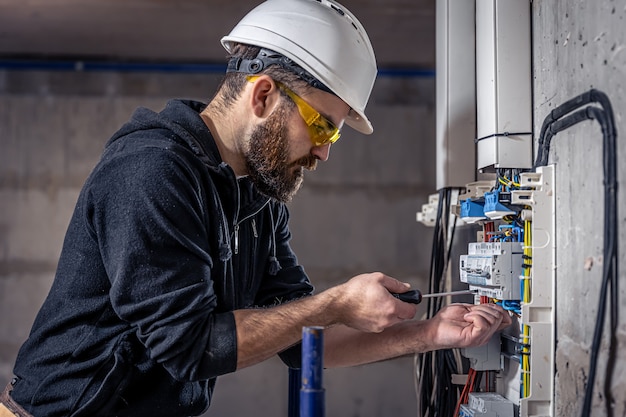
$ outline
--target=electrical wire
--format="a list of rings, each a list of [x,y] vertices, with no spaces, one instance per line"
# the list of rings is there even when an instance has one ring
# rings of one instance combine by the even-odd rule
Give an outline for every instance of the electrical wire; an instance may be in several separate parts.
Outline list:
[[[521,293],[522,303],[526,304],[530,303],[531,287],[532,248],[532,234],[531,222],[527,220],[524,224],[523,264],[521,282]],[[520,388],[521,398],[526,398],[530,396],[530,380],[531,376],[530,371],[530,329],[527,324],[521,323],[522,345],[520,365]]]
[[[581,416],[590,416],[599,352],[603,334],[606,311],[607,297],[610,297],[610,325],[609,344],[604,391],[607,416],[612,416],[612,399],[611,386],[612,374],[615,368],[617,342],[616,335],[619,314],[618,289],[618,245],[617,194],[618,190],[616,157],[617,153],[616,141],[617,135],[611,103],[605,93],[592,89],[567,101],[553,110],[543,121],[538,143],[538,151],[534,167],[547,165],[552,137],[558,133],[584,120],[596,120],[601,126],[603,138],[604,209],[604,260],[599,300],[590,355],[589,371]],[[591,103],[598,103],[600,107],[590,105],[582,109],[576,110]]]
[[[452,417],[460,390],[457,386],[452,383],[452,375],[462,372],[462,362],[457,349],[446,349],[415,355],[414,360],[416,380],[416,388],[418,400],[418,415],[424,417]],[[434,229],[430,265],[429,284],[428,288],[430,293],[445,291],[445,279],[450,261],[450,257],[456,228],[456,218],[451,213],[452,194],[455,188],[447,187],[439,190],[439,201]],[[442,308],[443,302],[442,298],[437,299],[429,298],[426,304],[426,318],[430,319]]]
[[[460,411],[461,405],[468,403],[468,396],[471,388],[474,384],[476,376],[476,372],[473,368],[469,368],[468,374],[467,381],[461,394],[457,402],[454,412],[454,416],[458,416]]]

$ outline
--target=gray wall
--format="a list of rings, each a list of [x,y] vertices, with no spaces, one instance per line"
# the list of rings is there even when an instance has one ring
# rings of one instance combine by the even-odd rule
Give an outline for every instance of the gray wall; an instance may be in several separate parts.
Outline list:
[[[602,270],[603,236],[603,201],[602,136],[597,122],[586,122],[557,135],[552,142],[551,161],[556,164],[557,190],[557,336],[556,377],[556,416],[579,415],[583,399],[584,385],[587,381],[589,354],[597,308]],[[619,196],[619,255],[621,272],[619,302],[621,310],[618,337],[619,345],[617,363],[612,367],[614,377],[609,385],[614,397],[615,416],[626,416],[626,358],[624,346],[626,339],[626,305],[624,277],[625,231],[624,196],[626,149],[624,148],[626,131],[626,2],[606,0],[584,1],[553,0],[533,2],[534,82],[534,104],[535,132],[539,131],[542,121],[550,111],[565,101],[594,87],[606,93],[612,102],[618,131],[618,180],[622,185]],[[607,353],[605,337],[599,363],[594,400],[594,416],[607,415],[604,407],[607,399],[603,391]]]
[[[9,379],[14,359],[51,284],[67,224],[82,183],[98,159],[104,143],[139,105],[159,110],[170,97],[206,98],[212,94],[218,75],[140,73],[39,71],[0,71],[0,308],[0,382]],[[373,136],[360,135],[346,129],[341,140],[332,148],[329,162],[320,164],[316,172],[307,174],[304,187],[291,205],[293,245],[312,280],[320,290],[341,282],[358,273],[379,270],[411,282],[415,287],[424,288],[430,254],[431,230],[415,222],[415,214],[434,189],[434,81],[432,77],[397,78],[380,77],[374,91],[368,111],[376,130]],[[377,416],[410,416],[415,414],[412,358],[401,359],[350,369],[328,370],[325,375],[328,415]],[[287,368],[275,359],[220,379],[209,415],[287,415]]]

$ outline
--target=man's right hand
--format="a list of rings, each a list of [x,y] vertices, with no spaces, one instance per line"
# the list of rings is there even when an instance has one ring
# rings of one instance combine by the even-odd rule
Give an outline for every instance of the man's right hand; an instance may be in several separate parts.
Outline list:
[[[378,333],[389,327],[402,321],[414,318],[418,308],[413,304],[405,303],[392,296],[390,293],[403,293],[410,289],[410,285],[399,281],[380,272],[357,275],[345,283],[329,290],[336,293],[334,307],[338,309],[338,322],[347,326],[361,331]]]

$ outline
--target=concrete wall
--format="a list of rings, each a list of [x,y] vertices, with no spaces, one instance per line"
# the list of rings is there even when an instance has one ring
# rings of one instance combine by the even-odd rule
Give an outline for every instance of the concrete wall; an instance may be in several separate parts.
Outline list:
[[[0,71],[0,280],[0,383],[9,379],[14,359],[51,284],[67,224],[82,183],[98,159],[105,142],[138,105],[160,110],[169,97],[205,98],[212,94],[218,75],[140,73],[37,71]],[[358,273],[379,270],[412,282],[415,287],[424,287],[428,273],[431,239],[431,230],[415,222],[415,213],[434,190],[434,78],[380,78],[375,88],[369,110],[376,132],[367,138],[346,129],[340,142],[332,148],[330,161],[320,165],[316,172],[307,174],[304,187],[291,205],[293,244],[302,262],[319,290],[339,283]],[[416,411],[411,357],[351,369],[329,370],[325,376],[328,415],[375,416],[412,416]],[[209,415],[287,415],[287,369],[275,359],[220,379]]]
[[[557,342],[556,369],[556,416],[580,415],[588,373],[589,354],[597,310],[602,272],[603,236],[603,203],[602,136],[597,122],[585,122],[556,136],[552,142],[551,159],[556,165],[557,187]],[[614,109],[618,134],[618,181],[623,185],[626,181],[625,161],[626,113],[626,2],[607,0],[584,1],[553,0],[533,2],[534,82],[534,105],[535,131],[538,132],[543,120],[550,111],[565,101],[594,87],[608,94]],[[608,379],[606,371],[608,339],[605,335],[596,379],[593,415],[609,415],[605,407],[608,403],[613,409],[616,416],[626,415],[626,356],[624,347],[626,342],[626,304],[624,278],[625,235],[624,190],[622,185],[619,196],[620,287],[618,299],[621,308],[618,335],[619,345],[617,359],[611,367],[613,377]],[[612,393],[613,398],[609,399],[605,388]]]

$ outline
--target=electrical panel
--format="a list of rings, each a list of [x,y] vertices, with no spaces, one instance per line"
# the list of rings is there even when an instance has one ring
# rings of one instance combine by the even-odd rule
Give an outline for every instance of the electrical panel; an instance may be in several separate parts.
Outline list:
[[[437,0],[438,21],[445,36],[437,41],[437,55],[445,69],[452,52],[463,51],[458,57],[463,60],[472,48],[462,48],[474,40],[475,66],[466,72],[460,67],[442,72],[437,95],[438,139],[437,161],[448,162],[442,171],[438,165],[438,188],[442,185],[440,172],[451,178],[460,155],[462,173],[467,163],[475,163],[474,169],[481,181],[468,183],[459,189],[447,182],[417,216],[419,222],[435,227],[429,289],[440,292],[446,287],[453,290],[469,288],[475,292],[474,303],[495,303],[510,313],[513,323],[483,346],[458,350],[463,362],[445,354],[415,359],[418,381],[418,415],[518,417],[539,417],[554,416],[555,288],[555,199],[553,166],[533,166],[531,34],[531,3],[526,0],[469,0],[460,2],[467,9],[460,21],[456,1]],[[470,124],[450,124],[450,109],[470,108],[466,88],[453,97],[449,88],[461,78],[475,76],[476,116],[475,132]],[[465,234],[466,247],[452,257],[452,239],[460,222],[475,230],[475,235]],[[439,406],[453,389],[459,389],[457,406],[453,411]],[[472,136],[476,154],[466,151],[467,141],[459,145],[453,139]],[[449,374],[458,388],[438,385]],[[448,197],[452,189],[459,193],[452,205]],[[452,369],[461,363],[464,373],[456,374]],[[428,317],[433,317],[435,309],[429,305]],[[467,24],[469,17],[474,17],[474,25]],[[440,214],[449,212],[451,219]]]
[[[468,243],[467,252],[459,257],[459,280],[477,292],[476,302],[499,304],[512,315],[513,325],[482,347],[461,350],[461,354],[468,359],[473,371],[491,372],[493,382],[488,393],[501,396],[515,411],[514,415],[509,407],[497,410],[490,407],[476,408],[471,405],[471,401],[462,408],[458,415],[475,416],[554,416],[554,374],[554,298],[555,232],[554,171],[553,167],[540,167],[534,172],[523,172],[514,169],[498,171],[498,177],[489,190],[480,195],[474,192],[462,194],[459,202],[461,217],[480,227],[476,242]]]

